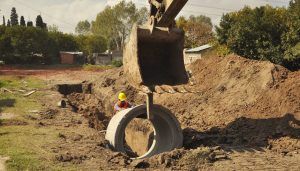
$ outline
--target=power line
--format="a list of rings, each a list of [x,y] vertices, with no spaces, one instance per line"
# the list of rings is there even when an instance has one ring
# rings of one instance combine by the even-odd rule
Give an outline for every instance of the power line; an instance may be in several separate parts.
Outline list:
[[[212,9],[227,11],[234,11],[237,9],[222,8],[211,6],[206,5],[202,5],[194,3],[189,3],[189,1],[186,5],[186,6],[195,7],[207,8]],[[134,3],[140,4],[145,6],[149,6],[149,4],[147,4],[140,2],[136,2]]]
[[[193,6],[205,8],[215,9],[219,10],[230,11],[235,11],[236,9],[221,8],[212,6],[201,5],[193,3],[187,3],[187,6]]]
[[[183,9],[182,12],[192,14],[190,13],[195,14],[196,13],[197,14],[201,14],[213,16],[222,16],[222,14],[208,13],[199,11],[195,11],[191,10]],[[135,3],[138,4],[142,5],[146,7],[147,6],[148,8],[149,4],[142,3],[138,2]]]
[[[275,3],[288,4],[289,2],[290,1],[286,1],[272,0],[261,0],[264,2],[271,2]]]

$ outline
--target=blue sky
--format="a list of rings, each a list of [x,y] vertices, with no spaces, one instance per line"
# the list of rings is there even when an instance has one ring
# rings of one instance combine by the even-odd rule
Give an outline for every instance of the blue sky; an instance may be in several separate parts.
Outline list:
[[[4,15],[7,21],[10,15],[10,11],[12,7],[16,7],[19,16],[24,16],[26,21],[29,20],[35,21],[37,15],[41,14],[45,22],[49,25],[57,25],[60,31],[71,33],[73,33],[78,22],[78,21],[87,19],[91,21],[95,19],[96,15],[104,9],[106,5],[112,5],[116,4],[119,0],[0,0],[0,16]],[[190,15],[205,15],[212,18],[213,23],[217,25],[220,19],[222,14],[231,11],[240,9],[246,5],[251,7],[255,7],[267,4],[280,7],[283,6],[287,6],[290,0],[189,0],[183,10],[179,15],[189,16]],[[148,0],[131,0],[139,7],[147,6]]]

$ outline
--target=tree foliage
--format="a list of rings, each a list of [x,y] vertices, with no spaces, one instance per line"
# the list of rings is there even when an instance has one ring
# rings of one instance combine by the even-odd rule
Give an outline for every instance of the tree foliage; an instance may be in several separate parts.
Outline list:
[[[83,52],[84,54],[89,55],[93,54],[94,53],[101,53],[105,51],[107,46],[107,44],[105,38],[101,36],[97,35],[80,35],[78,36],[77,36],[76,40],[79,46],[79,50]]]
[[[41,29],[46,29],[47,28],[47,24],[45,23],[44,22],[41,15],[38,15],[36,19],[36,27],[43,28]]]
[[[16,63],[20,64],[25,63],[42,63],[40,62],[53,63],[58,62],[59,56],[59,51],[75,51],[79,50],[79,46],[76,41],[74,36],[69,34],[65,34],[60,32],[50,32],[44,29],[37,27],[28,27],[18,26],[10,27],[0,26],[0,60],[4,60],[6,63],[11,64]]]
[[[27,23],[27,27],[33,27],[33,22],[32,21],[28,21]]]
[[[195,47],[203,45],[208,43],[212,40],[213,36],[213,34],[212,30],[213,26],[210,18],[202,15],[198,16],[195,16],[191,15],[188,20],[182,16],[177,19],[176,23],[177,27],[183,29],[185,32],[185,47]]]
[[[3,16],[3,20],[2,25],[5,26],[6,26],[6,23],[5,16]]]
[[[11,23],[9,19],[7,22],[7,27],[10,27],[11,25]]]
[[[22,26],[26,26],[26,24],[25,20],[23,16],[21,16],[20,21],[20,25]]]
[[[91,25],[89,21],[87,20],[83,20],[85,21],[79,21],[75,29],[75,32],[78,34],[86,34],[90,33],[91,29]]]
[[[132,2],[121,1],[120,3],[112,7],[109,6],[103,11],[98,14],[96,20],[89,24],[88,20],[79,22],[76,28],[76,32],[80,35],[65,34],[59,31],[57,27],[53,25],[47,28],[47,24],[43,21],[42,16],[38,15],[35,22],[35,28],[32,21],[27,21],[27,27],[25,27],[25,21],[23,16],[20,20],[20,25],[15,25],[11,27],[11,23],[9,19],[6,26],[0,26],[0,60],[4,60],[8,64],[12,64],[16,63],[20,64],[27,63],[54,63],[59,62],[59,51],[82,51],[86,55],[90,55],[94,53],[101,53],[105,51],[109,48],[111,49],[122,48],[126,39],[129,34],[134,23],[142,24],[146,22],[148,14],[146,8],[137,9]]]
[[[262,60],[268,60],[274,63],[284,65],[289,68],[292,69],[300,68],[299,58],[299,54],[297,51],[299,50],[300,34],[300,21],[299,6],[300,0],[291,1],[289,9],[283,8],[275,8],[268,5],[252,9],[249,7],[244,7],[241,11],[233,12],[223,15],[220,24],[216,29],[218,41],[221,45],[225,45],[233,52],[237,54],[248,58]]]
[[[16,9],[14,6],[11,11],[10,21],[12,26],[18,25],[18,15],[16,11]]]
[[[137,9],[134,3],[130,2],[125,2],[124,0],[112,7],[108,6],[101,12],[97,15],[96,19],[92,24],[92,33],[98,35],[102,35],[107,41],[110,49],[122,49],[126,39],[128,36],[134,23],[142,23],[146,21],[146,16],[147,11],[145,8]]]

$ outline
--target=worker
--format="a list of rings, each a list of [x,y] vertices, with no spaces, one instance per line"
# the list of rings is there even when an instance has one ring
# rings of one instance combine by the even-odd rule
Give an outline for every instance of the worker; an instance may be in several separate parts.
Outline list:
[[[114,105],[114,112],[116,113],[120,111],[131,107],[130,102],[129,104],[126,100],[127,98],[125,93],[121,92],[122,93],[119,93],[118,97],[119,101]]]

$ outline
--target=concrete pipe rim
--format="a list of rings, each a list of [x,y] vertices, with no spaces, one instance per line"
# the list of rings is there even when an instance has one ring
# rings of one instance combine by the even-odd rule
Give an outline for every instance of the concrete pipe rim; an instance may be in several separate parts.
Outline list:
[[[175,116],[167,109],[159,105],[153,105],[154,114],[154,118],[151,122],[154,129],[154,138],[152,143],[150,147],[146,153],[133,159],[141,159],[149,157],[164,152],[173,150],[173,149],[182,147],[183,139],[182,131],[179,123]],[[130,121],[137,117],[142,115],[146,116],[146,105],[141,105],[133,108],[127,109],[120,112],[113,116],[109,124],[107,129],[106,138],[109,142],[111,146],[114,150],[122,152],[127,153],[124,147],[125,130]]]

